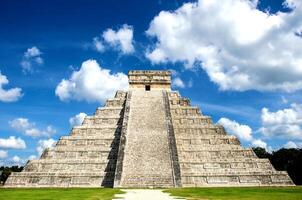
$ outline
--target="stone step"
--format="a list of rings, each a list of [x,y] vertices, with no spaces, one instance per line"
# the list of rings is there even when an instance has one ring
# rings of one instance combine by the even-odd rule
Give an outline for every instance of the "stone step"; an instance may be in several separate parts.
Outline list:
[[[236,145],[240,145],[240,142],[236,137],[228,135],[220,135],[220,137],[208,137],[208,135],[205,137],[204,138],[200,137],[190,137],[180,136],[180,135],[176,137],[176,141],[178,145],[182,144],[191,145],[216,145],[225,144]]]
[[[209,186],[219,185],[220,186],[270,186],[287,185],[291,185],[293,184],[286,172],[280,171],[269,172],[263,171],[265,172],[245,172],[223,173],[211,173],[189,174],[182,174],[182,181],[184,187]]]
[[[120,187],[135,187],[158,186],[165,183],[161,179],[168,174],[170,183],[168,185],[172,185],[173,182],[171,161],[168,137],[168,130],[166,122],[166,117],[164,97],[162,91],[132,91],[130,106],[129,118],[127,132],[127,139],[124,156],[122,174],[120,183]],[[152,177],[154,173],[158,173],[157,179]]]
[[[169,92],[168,93],[169,99],[178,98],[180,98],[181,97],[178,91],[171,91]]]
[[[186,107],[187,105],[187,107],[191,106],[190,100],[187,98],[175,97],[177,98],[170,98],[169,101],[170,107],[182,106]]]
[[[252,157],[256,158],[256,156],[252,149],[246,149],[242,150],[235,150],[213,151],[179,151],[178,153],[180,162],[181,161],[185,160],[189,161],[201,159],[201,160],[205,158],[213,159],[216,158],[232,158],[230,157],[237,158],[248,157]]]
[[[95,147],[95,146],[99,147],[102,146],[107,148],[108,147],[115,147],[119,145],[119,139],[87,139],[81,138],[83,139],[68,138],[70,139],[62,139],[62,138],[57,142],[56,147],[69,146],[67,147],[80,146],[89,146]]]
[[[63,172],[65,173],[58,172],[54,173],[40,172],[20,172],[22,173],[13,172],[10,176],[5,185],[5,187],[98,187],[109,186],[113,184],[114,173],[94,172],[73,173],[69,172]]]
[[[125,102],[125,98],[113,98],[115,99],[110,99],[106,100],[105,105],[105,107],[111,107],[109,108],[114,107],[119,107],[123,106]]]
[[[106,117],[110,116],[114,117],[112,116],[122,116],[123,112],[123,108],[122,106],[120,107],[100,107],[96,110],[95,115],[96,116],[102,116]]]
[[[186,115],[184,116],[179,116],[173,117],[173,124],[178,125],[186,124],[187,125],[196,125],[209,124],[213,124],[211,117],[207,116],[203,116],[199,115],[191,116]]]
[[[29,161],[26,166],[24,170],[26,172],[59,172],[57,171],[64,172],[78,172],[78,173],[94,171],[99,171],[114,172],[116,167],[116,160],[97,162],[63,162],[59,160],[56,162],[35,162]]]
[[[117,157],[117,152],[116,150],[112,151],[113,150],[103,151],[99,151],[101,150],[95,151],[88,150],[84,151],[73,151],[72,149],[68,151],[59,151],[46,149],[43,153],[41,157],[41,159],[62,159],[66,158],[75,159],[84,159],[82,158],[89,159],[98,159],[96,158],[103,159],[101,158],[116,159]]]
[[[216,171],[210,172],[196,172],[184,173],[180,174],[184,177],[189,176],[195,177],[193,176],[223,176],[240,175],[287,175],[287,172],[285,171],[271,171],[273,170],[267,171],[250,171],[246,170],[248,171],[239,171],[219,172],[214,172]]]
[[[117,138],[119,139],[120,134],[116,134],[112,135],[88,135],[90,136],[82,135],[75,135],[63,136],[59,139],[66,140],[112,140]]]
[[[135,174],[137,175],[126,175],[128,176],[123,178],[126,180],[123,180],[123,187],[130,187],[143,188],[147,187],[158,188],[165,188],[174,187],[173,182],[173,181],[171,178],[171,176],[165,177],[164,176],[160,174],[156,175],[151,175],[151,174],[147,176],[144,174],[140,174],[142,175]]]
[[[247,157],[237,158],[231,157],[227,158],[223,157],[215,158],[208,158],[204,157],[206,158],[190,161],[181,161],[180,163],[202,164],[207,163],[211,164],[212,163],[234,163],[251,162],[265,163],[269,162],[269,159],[254,157]]]
[[[228,162],[204,162],[196,163],[184,162],[180,162],[180,168],[181,166],[182,170],[193,171],[198,171],[206,169],[215,169],[213,170],[220,169],[242,169],[253,168],[274,170],[273,166],[272,166],[268,160],[266,162],[260,161],[256,161]]]
[[[100,137],[102,136],[106,138],[111,136],[120,135],[121,127],[120,125],[106,126],[96,126],[90,125],[92,126],[77,126],[73,128],[71,132],[71,136],[77,136]]]
[[[103,117],[93,116],[91,117],[85,117],[84,122],[83,120],[82,126],[102,126],[106,127],[116,125],[120,126],[122,123],[122,118],[118,117]]]
[[[46,163],[50,164],[55,163],[64,163],[68,164],[75,163],[106,163],[117,160],[115,159],[100,158],[94,159],[88,159],[90,158],[84,159],[80,159],[67,158],[63,159],[45,159],[35,160],[31,160],[28,162],[35,163]]]
[[[185,115],[190,116],[198,115],[200,116],[201,114],[200,109],[198,107],[194,107],[190,106],[191,107],[183,106],[174,106],[170,107],[170,110],[172,117],[173,118],[177,116],[187,116]]]
[[[218,169],[209,169],[199,168],[191,169],[193,168],[187,169],[181,168],[183,174],[189,174],[193,173],[194,174],[211,173],[218,173],[225,174],[232,173],[236,174],[242,172],[258,173],[262,172],[267,173],[272,171],[272,168],[268,169],[256,168],[242,168]],[[194,170],[199,170],[198,173]]]
[[[89,146],[89,148],[86,147],[88,146],[56,146],[51,150],[57,151],[74,152],[104,152],[113,151],[117,151],[118,147],[116,146],[111,147],[109,146],[102,145],[98,146]]]
[[[215,150],[219,151],[223,151],[228,150],[226,151],[237,150],[244,150],[245,148],[239,145],[223,144],[217,145],[207,144],[209,145],[203,144],[182,144],[177,146],[178,151],[215,151]]]
[[[179,126],[175,125],[174,127],[174,131],[177,138],[179,134],[180,135],[183,135],[189,137],[199,136],[199,137],[203,136],[212,135],[225,135],[227,134],[224,129],[223,127],[215,125],[207,125],[189,126],[185,126],[183,125]]]

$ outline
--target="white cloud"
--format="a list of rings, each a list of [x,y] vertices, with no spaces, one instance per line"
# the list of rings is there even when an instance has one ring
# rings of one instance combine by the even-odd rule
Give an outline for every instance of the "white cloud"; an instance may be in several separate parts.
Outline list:
[[[35,155],[30,155],[28,158],[28,160],[36,160],[37,158],[37,156]]]
[[[0,151],[0,159],[3,159],[7,157],[8,155],[7,151],[1,150]]]
[[[31,122],[26,118],[16,118],[9,122],[10,126],[16,130],[23,133],[28,136],[35,137],[49,137],[57,132],[56,131],[51,125],[48,125],[45,129],[41,129],[37,128],[36,127],[35,123]]]
[[[26,148],[26,144],[25,141],[20,138],[16,138],[15,136],[10,136],[10,137],[6,139],[2,138],[0,138],[0,148],[13,149],[24,149]]]
[[[183,82],[181,78],[177,77],[176,77],[172,79],[172,87],[185,88],[186,87],[184,82]]]
[[[236,136],[240,139],[244,141],[250,141],[253,139],[252,134],[252,129],[247,125],[242,125],[235,121],[233,121],[227,118],[220,118],[218,122],[217,123],[223,126],[229,134],[232,134]]]
[[[251,144],[256,147],[260,147],[266,149],[267,149],[267,143],[260,139],[254,139]]]
[[[284,143],[284,148],[289,148],[287,149],[292,148],[302,148],[302,142],[300,142],[296,143],[292,141],[288,141],[285,145]]]
[[[25,118],[16,118],[9,122],[10,126],[16,130],[21,132],[32,127],[33,125],[34,127],[34,124],[29,122],[29,120]]]
[[[39,157],[42,154],[45,148],[53,148],[55,146],[56,142],[54,139],[51,138],[47,140],[39,140],[38,143],[36,150],[37,150]]]
[[[227,133],[234,135],[240,139],[241,140],[247,142],[249,142],[252,146],[264,148],[268,151],[272,151],[272,147],[267,145],[268,144],[264,141],[263,140],[254,138],[252,129],[247,125],[241,124],[233,120],[231,120],[227,118],[220,118],[218,122],[217,123],[221,125],[226,129]]]
[[[32,72],[34,71],[33,66],[32,68],[33,63],[40,65],[42,65],[44,62],[43,58],[41,56],[42,52],[35,46],[28,48],[26,52],[24,52],[23,58],[20,64],[21,64],[22,70],[25,73]]]
[[[98,52],[104,52],[105,51],[105,47],[102,42],[98,37],[94,37],[96,38],[93,38],[93,45]]]
[[[7,89],[7,90],[2,87],[10,82],[4,74],[3,76],[0,70],[0,101],[5,102],[14,102],[18,100],[22,97],[22,89],[20,88],[15,88]]]
[[[128,86],[128,77],[123,73],[110,74],[110,70],[101,68],[98,63],[94,60],[88,60],[83,62],[81,67],[79,71],[74,71],[69,79],[63,79],[59,84],[56,89],[55,93],[62,101],[75,100],[80,101],[84,100],[90,102],[96,102],[94,101],[102,102],[111,97],[112,97],[117,90],[127,90]]]
[[[41,130],[37,128],[32,128],[25,130],[25,135],[27,135],[33,137],[50,137],[50,136],[55,134],[56,132],[56,130],[51,126],[47,126],[45,130]]]
[[[126,24],[124,24],[119,30],[115,31],[112,29],[110,29],[110,28],[103,32],[103,37],[104,41],[108,43],[112,46],[118,49],[123,53],[125,54],[129,54],[134,52],[133,39],[133,27]]]
[[[19,156],[15,156],[12,158],[13,162],[18,163],[22,160],[21,159]]]
[[[261,112],[261,116],[262,126],[259,130],[264,136],[269,137],[273,137],[273,136],[282,138],[297,139],[302,139],[302,105],[298,104],[291,104],[291,107],[274,112],[270,112],[267,108],[263,108]]]
[[[40,50],[35,46],[32,47],[27,49],[27,50],[24,54],[25,57],[27,58],[31,58],[39,56],[42,54]]]
[[[75,126],[81,125],[84,119],[87,115],[88,114],[84,113],[81,112],[74,116],[69,119],[69,122],[72,127]]]
[[[241,0],[226,0],[222,1],[206,0],[201,0],[195,3],[186,3],[178,9],[174,11],[162,11],[154,18],[150,24],[147,34],[156,38],[157,42],[152,50],[147,52],[146,55],[153,63],[170,62],[184,62],[186,68],[190,68],[198,63],[208,75],[211,81],[217,84],[221,90],[234,90],[241,91],[253,89],[262,91],[269,90],[276,90],[293,91],[302,89],[302,47],[302,38],[297,36],[297,32],[301,32],[302,28],[302,2],[297,0],[288,0],[283,4],[294,9],[287,13],[278,12],[275,14],[270,14],[257,9],[257,1]]]

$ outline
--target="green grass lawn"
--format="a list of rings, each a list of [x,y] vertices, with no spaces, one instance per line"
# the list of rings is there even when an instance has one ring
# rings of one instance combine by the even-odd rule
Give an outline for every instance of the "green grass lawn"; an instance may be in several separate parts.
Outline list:
[[[248,188],[190,188],[170,189],[164,190],[174,196],[186,197],[190,200],[251,200],[302,200],[302,187],[252,187]],[[51,188],[41,189],[10,189],[0,188],[0,200],[70,200],[111,200],[115,194],[122,193],[120,190],[116,189],[105,188],[95,189],[55,189]]]
[[[302,187],[247,187],[243,188],[191,188],[169,189],[164,191],[170,193],[174,196],[185,197],[189,197],[189,199],[200,200],[259,200],[302,200]]]
[[[76,188],[68,189],[55,189],[51,188],[41,189],[10,189],[0,188],[0,200],[110,200],[113,198],[114,194],[122,193],[120,190],[116,189],[107,188],[93,189],[74,189]]]

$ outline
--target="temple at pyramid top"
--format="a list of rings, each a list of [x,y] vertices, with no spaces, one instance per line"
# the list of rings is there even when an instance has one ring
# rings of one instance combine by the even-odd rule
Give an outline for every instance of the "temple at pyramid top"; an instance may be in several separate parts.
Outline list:
[[[128,72],[129,82],[129,89],[132,90],[143,90],[147,91],[154,90],[166,90],[170,91],[171,89],[171,72],[169,71],[155,70],[132,70]]]

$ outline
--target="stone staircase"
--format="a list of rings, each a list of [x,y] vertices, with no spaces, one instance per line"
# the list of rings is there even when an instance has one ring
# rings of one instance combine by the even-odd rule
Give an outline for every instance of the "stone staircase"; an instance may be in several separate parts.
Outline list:
[[[130,111],[128,123],[127,138],[125,149],[120,187],[173,187],[173,180],[170,155],[168,136],[163,95],[162,91],[139,91],[132,91],[130,106]]]
[[[95,115],[86,117],[81,126],[73,127],[70,135],[61,137],[53,149],[46,149],[39,160],[35,160],[29,161],[21,173],[12,173],[6,182],[4,187],[112,187],[114,178],[119,143],[122,126],[124,108],[124,104],[127,92],[118,91],[113,99],[107,100],[105,106],[96,110]]]
[[[168,92],[168,94],[173,125],[177,146],[178,155],[181,174],[182,186],[187,187],[236,186],[264,186],[294,185],[286,172],[276,171],[271,164],[268,159],[259,159],[255,154],[251,148],[243,148],[236,137],[227,135],[223,127],[213,123],[210,117],[202,115],[200,111],[197,107],[192,107],[188,99],[180,97],[179,92]]]

